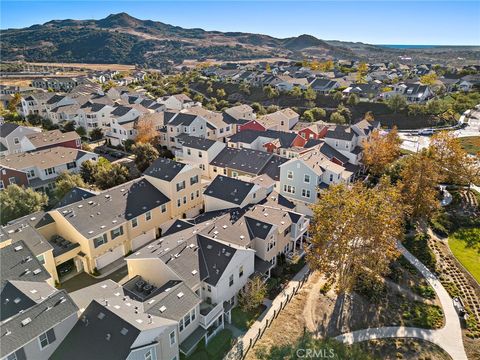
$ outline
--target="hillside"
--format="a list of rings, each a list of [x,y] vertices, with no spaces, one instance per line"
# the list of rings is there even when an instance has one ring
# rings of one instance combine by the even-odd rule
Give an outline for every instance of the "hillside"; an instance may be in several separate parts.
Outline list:
[[[187,59],[199,60],[212,59],[228,61],[274,57],[284,57],[294,59],[302,59],[310,56],[319,58],[368,59],[388,60],[397,58],[406,51],[382,48],[378,46],[356,43],[346,43],[335,41],[326,42],[310,35],[305,35],[284,39],[275,38],[267,35],[231,32],[206,31],[202,29],[187,29],[155,21],[138,19],[124,13],[110,15],[102,20],[54,20],[41,25],[34,25],[28,28],[0,30],[2,41],[2,61],[21,60],[36,62],[70,62],[135,64],[159,67],[168,64],[178,64]],[[452,58],[450,49],[444,51],[432,52],[438,57]],[[462,53],[464,58],[478,58],[478,51],[472,55],[469,50]]]

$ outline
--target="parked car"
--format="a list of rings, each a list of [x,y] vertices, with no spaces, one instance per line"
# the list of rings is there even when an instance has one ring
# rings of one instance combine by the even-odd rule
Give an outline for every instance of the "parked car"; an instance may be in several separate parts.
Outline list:
[[[434,134],[434,130],[432,129],[423,129],[418,132],[418,135],[428,136],[432,136]]]

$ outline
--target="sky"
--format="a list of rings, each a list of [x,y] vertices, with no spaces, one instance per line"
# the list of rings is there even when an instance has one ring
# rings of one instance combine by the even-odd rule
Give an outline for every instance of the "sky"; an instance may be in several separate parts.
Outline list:
[[[385,0],[379,1],[346,1],[342,0],[330,1],[156,1],[129,0],[31,1],[22,0],[18,1],[0,0],[0,29],[21,28],[55,19],[101,19],[112,13],[125,12],[136,18],[154,20],[188,28],[198,27],[207,30],[251,32],[266,34],[281,38],[309,34],[325,40],[357,41],[374,44],[467,45],[480,45],[480,0],[464,1],[415,1],[411,0],[395,1]]]

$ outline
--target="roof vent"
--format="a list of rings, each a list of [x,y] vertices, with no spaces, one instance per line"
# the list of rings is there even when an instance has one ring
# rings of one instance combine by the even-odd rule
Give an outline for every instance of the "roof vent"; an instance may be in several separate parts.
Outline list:
[[[159,308],[159,310],[162,314],[165,310],[166,312],[166,307],[164,306],[163,306]]]
[[[34,270],[33,273],[35,275],[40,274],[41,273],[41,269],[39,268],[38,268]]]
[[[102,312],[101,312],[97,315],[98,319],[102,320],[103,318],[104,320],[105,314]]]
[[[109,341],[110,341],[111,337],[111,335],[112,334],[108,333],[106,335],[106,340]]]
[[[183,297],[185,295],[183,294],[185,293],[181,292],[177,294],[177,296],[179,299]]]
[[[127,336],[128,331],[129,330],[125,328],[121,328],[123,329],[120,331],[121,334],[125,336],[126,334]]]
[[[22,326],[26,326],[27,325],[32,321],[30,317],[27,318],[21,321]]]
[[[23,246],[19,245],[20,246],[16,246],[14,249],[15,252],[17,252],[23,249]]]
[[[197,274],[197,270],[193,270],[191,273],[193,274],[191,275],[196,275]]]

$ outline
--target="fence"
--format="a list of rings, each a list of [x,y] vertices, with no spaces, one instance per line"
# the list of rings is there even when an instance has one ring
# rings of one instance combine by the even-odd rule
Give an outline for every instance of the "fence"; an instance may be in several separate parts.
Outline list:
[[[288,293],[280,293],[272,303],[272,307],[268,311],[266,315],[259,324],[261,324],[256,333],[253,337],[245,338],[248,333],[241,339],[239,339],[232,349],[224,358],[224,360],[241,360],[245,359],[248,353],[262,337],[267,329],[271,326],[275,318],[277,318],[281,312],[304,285],[310,276],[310,271],[308,270],[303,276],[301,280],[288,291]],[[279,297],[285,297],[285,299],[281,300],[279,304],[273,305]],[[271,313],[273,308],[273,314]]]

